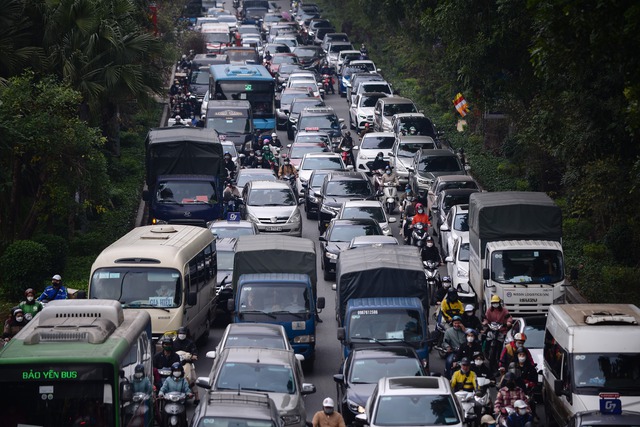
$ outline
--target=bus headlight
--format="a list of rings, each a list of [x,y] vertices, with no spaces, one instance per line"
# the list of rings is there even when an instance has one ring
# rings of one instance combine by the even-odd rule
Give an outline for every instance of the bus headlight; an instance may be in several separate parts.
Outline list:
[[[293,342],[296,343],[314,343],[315,341],[315,336],[313,335],[302,335],[294,337]]]

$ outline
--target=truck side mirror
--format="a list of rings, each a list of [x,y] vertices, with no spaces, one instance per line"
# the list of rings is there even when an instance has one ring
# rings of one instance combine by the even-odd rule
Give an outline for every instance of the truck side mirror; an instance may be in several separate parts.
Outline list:
[[[318,297],[317,302],[317,309],[324,309],[325,307],[325,298],[323,297]]]
[[[482,270],[483,280],[489,280],[490,278],[490,272],[488,268],[485,268]]]
[[[227,309],[229,312],[233,312],[235,308],[235,302],[233,298],[231,298],[227,300]]]
[[[345,328],[344,327],[340,327],[338,328],[337,329],[337,339],[340,341],[344,341],[346,337],[345,330]],[[334,378],[335,380],[335,376],[334,374]]]

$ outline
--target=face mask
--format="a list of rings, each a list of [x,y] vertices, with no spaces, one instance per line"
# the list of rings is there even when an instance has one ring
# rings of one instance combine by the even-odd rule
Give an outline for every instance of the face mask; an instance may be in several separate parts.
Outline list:
[[[500,306],[500,304],[498,303],[493,303],[490,305],[494,308],[499,308]]]
[[[256,155],[254,153],[250,153],[250,157],[254,157]]]
[[[526,360],[526,356],[518,356],[518,360],[520,363],[524,363]]]
[[[461,372],[465,374],[467,374],[469,371],[469,366],[465,365],[461,366]]]
[[[468,336],[470,337],[467,337],[467,342],[471,343],[475,341],[473,340],[476,339],[472,336]]]
[[[527,413],[527,409],[523,408],[524,409],[519,409],[518,411],[520,415],[526,415]]]
[[[181,372],[177,371],[173,372],[172,373],[173,377],[178,378],[181,376]]]
[[[172,350],[172,346],[163,346],[163,350],[166,351],[170,351]]]
[[[22,316],[18,316],[17,318],[16,316],[16,321],[18,322],[22,322],[24,319],[24,317]]]
[[[183,340],[186,339],[186,334],[178,334],[177,336],[179,340]]]
[[[257,158],[258,160],[262,160],[262,156],[258,156]]]
[[[377,157],[377,160],[381,160],[384,158],[381,157]]]
[[[433,247],[433,243],[427,243],[427,247]]]
[[[324,413],[328,415],[331,415],[334,411],[334,409],[332,408],[324,408]]]
[[[476,366],[482,366],[483,364],[483,360],[479,359],[477,360],[474,361],[474,362]]]
[[[386,171],[386,174],[389,175],[391,174],[391,171]]]
[[[289,164],[290,166],[290,162],[285,162],[284,164],[288,166]]]
[[[418,209],[417,212],[421,214],[425,213],[424,212],[424,210],[422,209]]]
[[[28,296],[27,299],[28,302],[32,302],[34,299],[34,297],[32,296]]]
[[[140,379],[143,377],[143,373],[135,373],[135,378]]]

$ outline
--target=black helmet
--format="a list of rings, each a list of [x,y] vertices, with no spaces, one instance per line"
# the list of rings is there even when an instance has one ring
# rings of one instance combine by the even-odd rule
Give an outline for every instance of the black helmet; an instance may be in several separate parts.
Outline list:
[[[516,378],[514,373],[510,372],[507,372],[504,377],[504,379],[506,382],[511,381],[515,381]]]
[[[177,332],[179,334],[185,334],[185,336],[188,332],[187,333],[187,328],[185,327],[180,327]],[[229,181],[230,185],[232,182],[233,181]]]
[[[460,364],[463,365],[469,365],[470,363],[469,359],[466,357],[464,357],[460,360]]]
[[[173,340],[169,337],[164,337],[161,342],[163,349],[172,349],[173,347]]]
[[[454,302],[458,300],[458,294],[456,290],[452,288],[447,291],[447,299],[450,301]]]
[[[174,362],[171,366],[171,372],[180,371],[182,375],[183,373],[184,375],[184,370],[180,362]]]
[[[224,153],[224,157],[228,157],[227,156],[230,158],[232,157],[230,153],[228,151]]]
[[[431,235],[429,235],[426,237],[426,241],[429,242],[433,242],[433,239]]]
[[[383,152],[379,152],[376,156],[377,157],[383,158],[384,157],[384,153]]]
[[[136,364],[134,372],[137,373],[144,373],[144,365],[142,364]]]

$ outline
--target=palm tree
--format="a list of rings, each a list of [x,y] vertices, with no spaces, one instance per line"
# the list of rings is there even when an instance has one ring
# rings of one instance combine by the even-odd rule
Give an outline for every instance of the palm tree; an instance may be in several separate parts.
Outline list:
[[[0,83],[5,83],[7,78],[19,74],[26,66],[38,67],[44,58],[42,49],[31,44],[32,38],[32,21],[24,16],[25,5],[22,0],[0,0],[0,10],[2,10],[2,14],[0,14]]]

